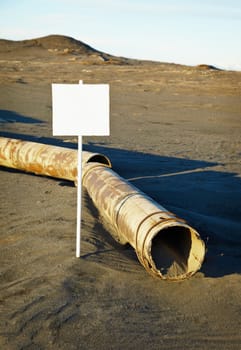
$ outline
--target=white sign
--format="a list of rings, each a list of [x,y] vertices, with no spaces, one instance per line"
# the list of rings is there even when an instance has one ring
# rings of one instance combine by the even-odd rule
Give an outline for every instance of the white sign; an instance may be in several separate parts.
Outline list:
[[[82,161],[81,157],[82,151],[82,136],[100,136],[109,135],[109,84],[82,84],[81,80],[78,84],[52,84],[52,120],[53,136],[78,136],[78,176],[77,199],[77,221],[76,244],[76,257],[80,257],[81,225],[81,183]]]
[[[109,135],[109,85],[105,84],[52,84],[53,112],[53,135],[58,136],[75,136],[79,135],[86,136],[100,136]]]

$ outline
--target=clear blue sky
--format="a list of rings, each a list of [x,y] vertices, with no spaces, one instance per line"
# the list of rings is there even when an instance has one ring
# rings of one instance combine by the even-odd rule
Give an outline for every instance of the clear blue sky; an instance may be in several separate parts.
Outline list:
[[[111,54],[134,58],[180,63],[194,65],[203,63],[215,65],[222,67],[241,70],[241,0],[36,0],[0,0],[0,11],[1,15],[0,38],[17,40],[33,38],[53,34],[61,34],[70,36],[87,43],[95,48]]]

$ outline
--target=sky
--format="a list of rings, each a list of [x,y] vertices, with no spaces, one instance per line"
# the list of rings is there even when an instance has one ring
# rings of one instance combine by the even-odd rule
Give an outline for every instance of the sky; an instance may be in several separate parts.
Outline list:
[[[0,26],[0,38],[5,39],[18,40],[29,39],[54,34],[66,35],[82,41],[98,50],[114,55],[125,57],[191,65],[204,64],[209,64],[228,69],[241,70],[241,0],[20,0],[0,0],[1,21]]]

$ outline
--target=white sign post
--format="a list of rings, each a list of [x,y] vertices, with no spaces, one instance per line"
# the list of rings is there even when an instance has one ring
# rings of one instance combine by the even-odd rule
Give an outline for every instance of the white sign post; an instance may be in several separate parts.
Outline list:
[[[78,136],[78,167],[77,171],[78,175],[77,198],[77,219],[76,242],[76,257],[80,257],[81,225],[81,209],[82,157],[82,136],[104,136],[109,135],[109,84],[82,84],[81,80],[78,84],[52,84],[52,117],[53,135],[58,136]]]

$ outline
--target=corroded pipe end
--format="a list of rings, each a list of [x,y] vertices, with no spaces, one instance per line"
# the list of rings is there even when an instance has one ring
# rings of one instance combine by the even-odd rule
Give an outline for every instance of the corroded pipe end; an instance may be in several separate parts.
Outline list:
[[[176,221],[170,222],[164,224],[160,224],[160,227],[157,226],[149,232],[144,241],[142,248],[137,251],[138,257],[140,261],[148,272],[157,277],[168,280],[177,280],[184,279],[191,276],[200,269],[204,259],[205,253],[205,246],[198,233],[190,226],[184,223]]]
[[[192,275],[199,270],[204,259],[205,251],[205,246],[198,233],[183,220],[179,218],[159,205],[146,195],[115,173],[105,165],[98,163],[87,163],[83,169],[82,181],[94,203],[99,210],[105,224],[110,223],[106,226],[116,240],[122,244],[129,243],[135,250],[140,261],[147,271],[153,275],[166,280],[178,280],[186,278]]]
[[[113,166],[112,165],[110,159],[106,156],[102,154],[98,153],[92,153],[87,151],[83,151],[82,154],[82,165],[86,165],[88,163],[98,163],[106,165],[109,167]]]

